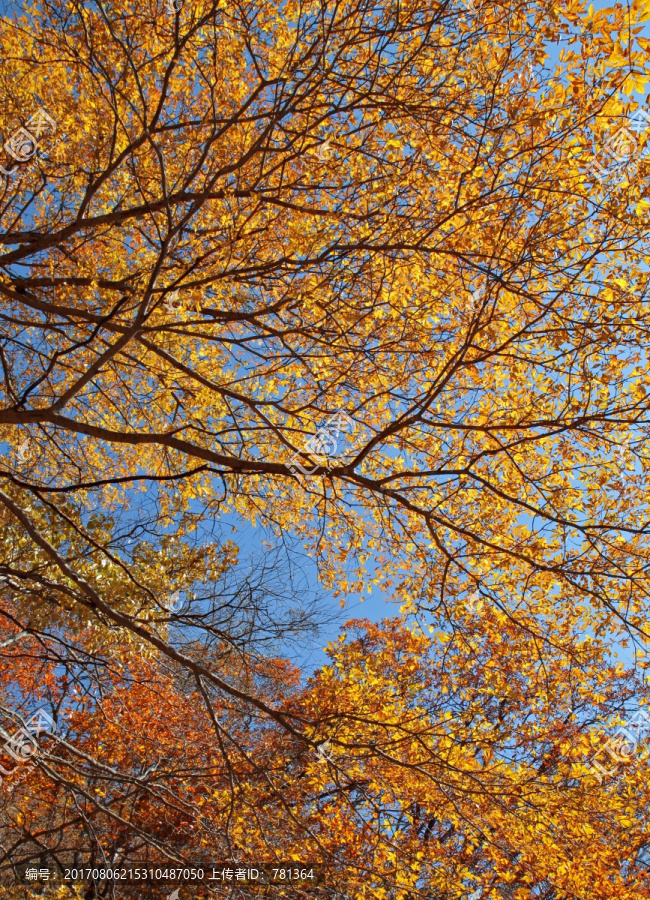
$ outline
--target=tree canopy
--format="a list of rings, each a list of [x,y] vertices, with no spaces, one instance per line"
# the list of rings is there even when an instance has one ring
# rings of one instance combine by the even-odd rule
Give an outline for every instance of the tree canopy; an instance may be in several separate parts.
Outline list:
[[[0,790],[0,893],[25,897],[12,867],[78,850],[100,860],[136,858],[144,848],[176,863],[194,859],[307,860],[327,867],[318,885],[272,888],[286,897],[483,899],[650,898],[644,735],[629,748],[629,721],[645,711],[650,608],[648,198],[646,85],[650,80],[649,5],[637,1],[599,11],[581,2],[288,2],[32,0],[0,18],[2,151],[0,197],[0,520],[1,704],[7,735],[43,704],[57,720],[22,781],[9,774]],[[298,602],[274,565],[247,572],[226,526],[236,514],[317,559],[322,586],[344,602],[373,590],[395,600],[395,614],[382,622],[354,620],[329,648],[329,665],[303,672],[282,651],[287,635],[303,641],[323,611]],[[589,761],[626,724],[628,751],[609,754],[606,776]],[[139,886],[102,885],[93,896],[141,897]],[[74,897],[74,888],[49,884],[33,896]],[[222,896],[248,896],[235,883]]]

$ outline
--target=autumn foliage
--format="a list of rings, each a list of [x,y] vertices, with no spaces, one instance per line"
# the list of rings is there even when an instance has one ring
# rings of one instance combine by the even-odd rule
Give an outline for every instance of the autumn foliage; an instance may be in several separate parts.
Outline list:
[[[26,887],[13,868],[52,859],[136,860],[146,853],[180,863],[198,858],[312,862],[325,868],[319,884],[268,889],[269,896],[356,900],[541,900],[650,898],[646,734],[605,779],[596,776],[589,760],[650,700],[646,676],[650,614],[648,170],[650,131],[625,125],[642,111],[650,70],[647,2],[597,11],[581,2],[266,2],[91,2],[36,0],[0,19],[2,159],[0,261],[0,705],[6,737],[34,708],[47,707],[57,724],[29,765],[5,777],[0,790],[0,897],[142,897],[138,886]],[[275,561],[247,571],[230,526],[234,520],[252,522],[279,543],[304,547],[318,564],[321,584],[343,603],[373,591],[394,600],[394,614],[380,622],[353,620],[328,648],[329,665],[302,670],[287,658],[286,641],[304,642],[322,610],[301,605]],[[594,161],[623,134],[632,165],[603,180]],[[338,413],[351,424],[324,456],[313,443]],[[24,130],[40,109],[51,121],[28,154]],[[248,897],[254,889],[230,885],[217,896]]]

